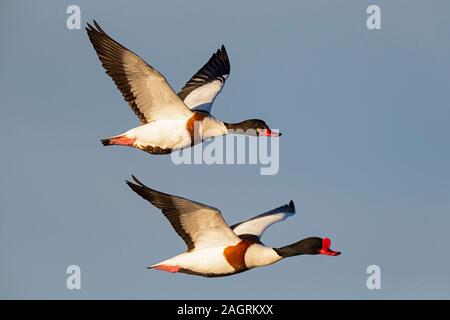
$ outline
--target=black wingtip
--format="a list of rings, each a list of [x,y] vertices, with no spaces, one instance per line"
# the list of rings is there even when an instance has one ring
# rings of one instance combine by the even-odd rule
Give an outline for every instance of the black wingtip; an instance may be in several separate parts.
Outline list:
[[[101,27],[100,26],[94,18],[92,24],[88,23],[85,24],[87,25],[85,29],[86,29],[88,33],[96,33],[94,32],[101,33],[105,33]]]
[[[292,211],[293,212],[295,213],[295,206],[293,200],[290,200],[290,201],[288,205],[289,207]]]
[[[106,138],[108,139],[102,139],[100,140],[103,146],[107,146],[111,145],[110,140],[111,139]]]
[[[143,198],[147,200],[148,200],[145,196],[146,192],[145,191],[145,187],[142,186],[134,183],[127,180],[125,180],[126,183],[132,190]]]
[[[219,50],[218,48],[214,55],[213,56],[213,57],[216,56],[225,61],[222,61],[228,64],[229,64],[229,61],[227,52],[225,46],[222,44]]]
[[[125,180],[126,184],[133,190],[135,190],[136,187],[139,187],[137,185],[127,180]]]
[[[89,22],[86,23],[87,27],[85,28],[89,31],[97,31],[96,28],[97,30],[96,26],[98,25],[96,21],[94,19],[93,22],[89,23]]]
[[[141,186],[147,187],[133,175],[132,174],[132,179],[138,184]]]
[[[228,60],[228,56],[227,51],[224,45],[222,44],[221,48],[220,49],[219,51],[218,49],[218,53],[223,56],[226,60]]]
[[[103,32],[102,28],[100,26],[94,18],[93,22],[95,26],[99,31]]]

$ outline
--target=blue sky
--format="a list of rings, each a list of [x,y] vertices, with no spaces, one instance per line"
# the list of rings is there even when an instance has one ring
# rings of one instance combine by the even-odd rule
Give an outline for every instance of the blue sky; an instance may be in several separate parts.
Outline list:
[[[3,140],[0,161],[0,298],[64,298],[222,299],[397,298],[450,298],[450,256],[447,246],[450,221],[450,106],[450,36],[449,3],[445,1],[227,1],[174,1],[2,1],[0,13],[2,107],[0,111],[0,132]],[[174,165],[168,156],[152,156],[130,148],[102,147],[98,139],[133,128],[138,121],[100,65],[84,30],[67,30],[65,8],[72,3],[81,7],[82,24],[96,19],[109,34],[161,71],[177,90],[224,43],[231,60],[231,76],[213,108],[214,115],[228,123],[257,117],[283,132],[280,142],[280,173],[262,177],[255,165]],[[295,200],[297,215],[268,229],[262,240],[268,245],[281,246],[308,236],[330,236],[334,248],[343,252],[340,257],[300,256],[231,277],[211,279],[146,270],[147,266],[183,251],[185,246],[159,212],[132,192],[123,182],[133,174],[157,190],[184,196],[220,208],[230,224]],[[73,263],[82,267],[82,290],[66,290],[66,268]],[[366,7],[373,3],[381,6],[382,30],[370,31],[366,28]],[[382,290],[366,289],[366,267],[373,264],[381,266]]]

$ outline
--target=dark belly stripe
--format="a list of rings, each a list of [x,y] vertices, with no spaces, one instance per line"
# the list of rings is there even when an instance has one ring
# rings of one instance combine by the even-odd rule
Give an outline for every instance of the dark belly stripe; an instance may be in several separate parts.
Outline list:
[[[151,154],[161,155],[162,154],[170,154],[172,151],[172,149],[168,148],[163,148],[156,146],[145,146],[140,149]]]
[[[231,276],[237,274],[241,272],[246,271],[245,269],[241,271],[237,271],[235,272],[218,274],[212,273],[204,273],[193,271],[189,269],[184,268],[180,268],[179,273],[183,273],[191,275],[206,277],[211,278],[218,277],[222,277]]]

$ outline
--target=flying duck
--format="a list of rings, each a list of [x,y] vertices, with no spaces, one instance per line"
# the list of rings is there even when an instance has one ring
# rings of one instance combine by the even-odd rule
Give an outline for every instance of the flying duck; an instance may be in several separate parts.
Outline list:
[[[101,140],[103,145],[119,145],[137,148],[153,154],[168,154],[174,151],[193,146],[209,138],[228,134],[230,129],[237,133],[259,136],[281,136],[279,132],[272,131],[263,120],[255,119],[246,120],[238,123],[228,123],[218,120],[210,113],[213,102],[222,89],[230,72],[230,66],[228,56],[224,46],[217,50],[203,67],[199,69],[185,85],[177,95],[167,81],[164,76],[138,56],[111,38],[94,20],[94,27],[88,23],[86,29],[90,40],[107,74],[111,76],[124,98],[140,120],[141,125],[122,134]]]
[[[155,269],[175,273],[177,272],[207,277],[218,277],[227,276],[246,271],[253,268],[269,265],[288,257],[305,254],[312,255],[322,254],[323,255],[336,256],[341,253],[330,249],[331,242],[329,238],[309,237],[287,246],[279,248],[273,248],[265,246],[260,239],[264,231],[273,224],[295,214],[295,208],[292,200],[288,204],[256,216],[248,220],[228,226],[218,209],[180,197],[156,191],[146,186],[133,176],[134,182],[126,181],[129,187],[143,198],[161,210],[174,229],[187,245],[187,251],[176,256],[148,267],[150,269]]]

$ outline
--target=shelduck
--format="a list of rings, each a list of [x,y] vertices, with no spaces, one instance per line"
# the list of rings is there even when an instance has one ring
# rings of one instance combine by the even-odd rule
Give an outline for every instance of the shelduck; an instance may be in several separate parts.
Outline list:
[[[295,214],[295,208],[292,200],[288,204],[256,216],[248,220],[228,226],[219,210],[204,204],[154,190],[146,186],[133,176],[134,182],[126,181],[129,187],[140,196],[161,210],[174,229],[187,245],[187,251],[176,256],[148,267],[154,269],[175,273],[182,273],[207,277],[215,277],[228,276],[246,271],[253,268],[269,265],[288,257],[299,255],[321,255],[336,256],[341,253],[330,249],[331,242],[329,238],[309,237],[287,246],[279,248],[266,247],[260,240],[263,233],[269,226],[275,223]]]
[[[171,88],[164,76],[138,56],[120,44],[103,31],[99,24],[94,20],[94,27],[88,23],[86,29],[90,40],[106,72],[113,80],[125,99],[140,121],[141,125],[118,135],[101,140],[103,145],[119,145],[133,147],[154,154],[168,154],[174,151],[189,147],[212,137],[224,135],[230,132],[261,136],[280,137],[281,133],[271,130],[263,120],[255,119],[246,120],[238,123],[226,123],[215,118],[210,112],[215,98],[221,91],[230,73],[230,65],[227,53],[224,46],[215,52],[206,64],[195,73],[178,94]]]

